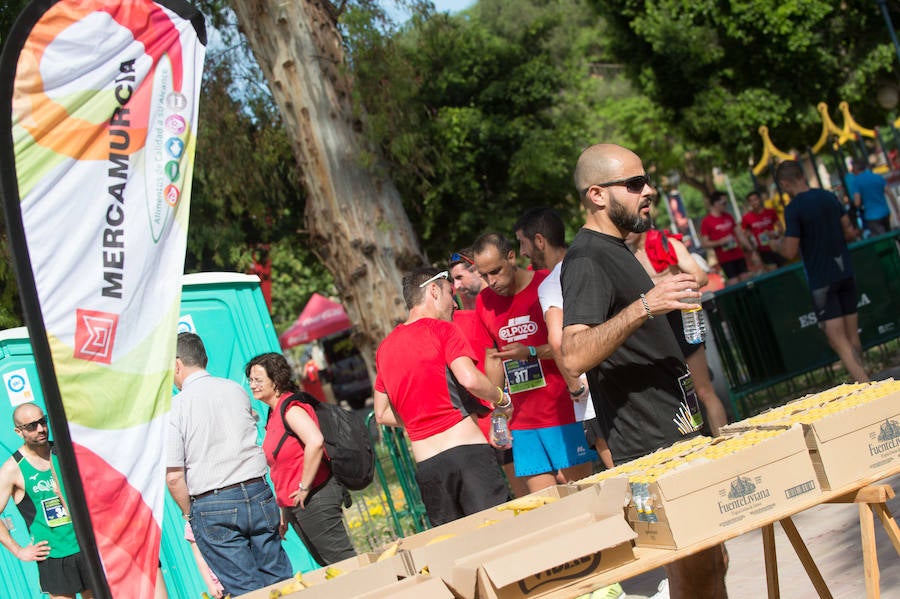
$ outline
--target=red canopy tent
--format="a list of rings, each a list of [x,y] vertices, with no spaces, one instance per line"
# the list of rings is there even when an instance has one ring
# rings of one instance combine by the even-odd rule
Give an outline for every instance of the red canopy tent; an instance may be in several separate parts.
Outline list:
[[[341,305],[326,298],[318,293],[314,293],[293,325],[286,330],[279,338],[279,342],[283,350],[292,347],[351,328],[352,324]]]

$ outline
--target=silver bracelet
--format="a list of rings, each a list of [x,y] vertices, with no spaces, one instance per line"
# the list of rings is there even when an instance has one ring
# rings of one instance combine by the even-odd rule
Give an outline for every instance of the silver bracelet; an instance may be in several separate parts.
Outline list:
[[[641,293],[640,296],[641,301],[649,319],[653,319],[654,317],[652,313],[647,299],[646,298],[645,294]]]

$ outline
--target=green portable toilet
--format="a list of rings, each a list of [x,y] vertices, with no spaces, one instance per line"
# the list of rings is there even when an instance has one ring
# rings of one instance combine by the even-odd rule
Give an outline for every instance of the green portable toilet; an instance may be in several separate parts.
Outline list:
[[[200,273],[184,276],[181,309],[177,331],[193,331],[201,336],[208,352],[210,373],[237,381],[247,388],[243,368],[250,358],[261,353],[281,350],[256,276],[231,273]],[[43,408],[44,404],[27,330],[23,327],[0,332],[0,374],[3,382],[5,400],[0,408],[0,456],[7,450],[10,455],[22,443],[12,426],[12,410],[21,403],[32,400]],[[184,521],[177,505],[166,492],[163,517],[160,556],[163,574],[169,596],[173,599],[196,599],[206,589],[198,571],[191,547],[184,537]],[[47,596],[39,593],[37,569],[34,563],[22,563],[4,548],[0,551],[0,599],[36,599]],[[283,543],[295,571],[308,571],[319,567],[293,530],[289,530]],[[9,526],[14,538],[23,545],[28,542],[28,531],[14,504],[10,502],[0,519]],[[268,407],[250,397],[253,407],[259,414],[258,439],[261,444]]]
[[[26,327],[0,331],[0,376],[2,380],[4,393],[0,415],[0,462],[4,461],[22,445],[22,439],[15,433],[11,415],[16,406],[31,401],[43,407],[43,399]],[[22,562],[4,548],[0,549],[0,598],[19,599],[46,597],[39,590],[37,566],[34,562]],[[14,540],[22,546],[30,543],[28,530],[11,497],[6,507],[0,515],[0,525],[7,526]]]

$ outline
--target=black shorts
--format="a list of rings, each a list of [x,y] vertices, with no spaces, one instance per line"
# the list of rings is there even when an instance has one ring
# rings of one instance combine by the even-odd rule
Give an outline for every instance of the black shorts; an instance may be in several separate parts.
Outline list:
[[[785,265],[785,259],[779,254],[771,250],[764,251],[760,251],[759,253],[761,261],[765,264],[770,265],[775,265],[779,267]]]
[[[513,453],[511,447],[503,449],[494,448],[495,455],[497,462],[501,467],[513,463]]]
[[[88,574],[86,565],[80,552],[72,555],[60,558],[50,558],[37,562],[41,591],[53,595],[73,595],[88,590]]]
[[[854,278],[850,277],[834,283],[828,286],[811,290],[812,301],[817,319],[821,322],[857,313],[857,292]]]
[[[586,440],[590,447],[595,447],[596,441],[604,438],[599,424],[596,418],[591,418],[583,421],[582,423]]]
[[[869,230],[871,235],[875,236],[883,234],[891,230],[890,223],[890,217],[887,216],[880,219],[868,220],[863,220],[865,228]]]
[[[492,447],[485,443],[453,447],[417,464],[416,469],[416,478],[427,514],[434,527],[498,505],[510,499],[506,480],[498,464]]]
[[[736,278],[748,271],[745,259],[739,259],[727,262],[719,263],[723,271],[728,279]]]

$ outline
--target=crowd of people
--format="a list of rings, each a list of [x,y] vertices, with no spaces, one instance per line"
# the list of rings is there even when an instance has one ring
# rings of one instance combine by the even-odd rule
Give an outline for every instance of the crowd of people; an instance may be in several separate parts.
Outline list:
[[[509,235],[487,232],[452,254],[446,266],[414,269],[401,282],[408,315],[377,347],[374,410],[378,423],[407,429],[422,499],[432,525],[442,524],[558,483],[585,479],[596,467],[611,468],[708,429],[715,435],[728,419],[712,385],[703,345],[687,341],[679,316],[686,303],[698,302],[708,275],[681,241],[652,228],[651,208],[655,193],[639,156],[622,146],[598,143],[584,150],[575,166],[574,182],[586,220],[569,246],[561,217],[549,207],[524,212]],[[166,483],[185,520],[185,537],[196,545],[198,561],[212,596],[245,593],[292,577],[292,568],[281,541],[289,525],[323,567],[356,554],[341,514],[350,496],[332,474],[316,412],[298,390],[290,364],[279,352],[252,357],[244,370],[253,396],[270,408],[262,446],[257,444],[257,421],[246,390],[237,382],[209,375],[204,341],[194,333],[181,333],[177,340],[173,380],[179,391],[171,407],[166,455]],[[773,268],[801,256],[816,313],[830,343],[855,381],[869,380],[862,362],[856,315],[856,290],[847,242],[857,235],[835,194],[808,186],[800,163],[789,161],[779,164],[775,180],[792,198],[781,219],[752,191],[740,226],[726,210],[727,195],[714,194],[701,228],[702,246],[713,249],[723,270],[733,281],[748,276],[747,253]],[[24,446],[0,467],[0,509],[13,497],[36,539],[23,548],[0,525],[0,543],[20,559],[39,562],[42,588],[54,597],[90,596],[61,488],[50,476],[52,462],[46,418],[35,404],[17,408],[13,419]],[[722,544],[666,566],[669,597],[725,597],[726,552]],[[685,430],[676,423],[680,413],[689,413],[694,425]],[[859,178],[857,192],[864,199],[871,184]],[[43,482],[32,490],[23,482],[37,477]],[[497,428],[511,431],[511,444]],[[608,596],[622,593],[616,584]]]
[[[746,208],[745,213],[732,215],[728,210],[729,196],[723,191],[714,191],[709,197],[709,212],[701,221],[699,240],[701,249],[713,250],[715,258],[713,265],[725,276],[725,285],[733,285],[747,280],[752,276],[777,269],[790,261],[780,249],[785,234],[787,209],[794,195],[779,185],[780,190],[770,201],[763,190],[755,189],[746,194]],[[897,201],[885,177],[872,171],[867,160],[863,158],[855,158],[842,186],[838,186],[836,195],[843,214],[847,216],[850,229],[848,240],[852,241],[883,234],[891,230],[889,203]]]

